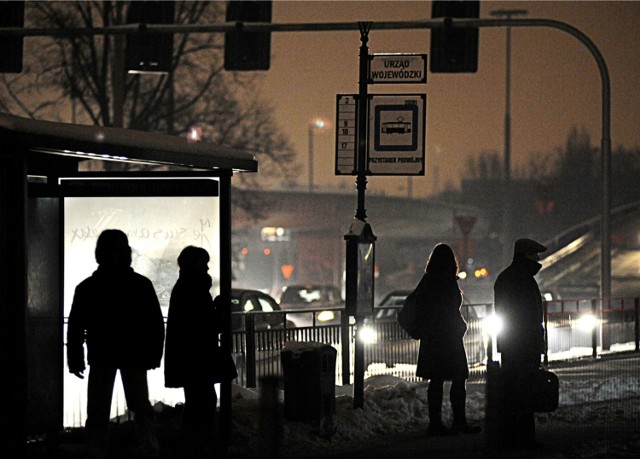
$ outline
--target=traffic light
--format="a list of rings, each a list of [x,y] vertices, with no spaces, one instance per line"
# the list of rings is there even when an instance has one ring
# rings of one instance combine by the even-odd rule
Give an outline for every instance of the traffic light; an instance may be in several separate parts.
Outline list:
[[[173,52],[173,33],[154,34],[143,30],[133,34],[127,34],[126,45],[126,54],[125,63],[128,73],[168,73],[171,69],[171,63]],[[175,6],[175,1],[131,1],[126,20],[126,24],[174,24]]]
[[[271,36],[270,32],[245,32],[239,27],[235,32],[225,32],[225,45],[224,66],[225,70],[236,71],[268,70],[270,66],[270,52]],[[272,1],[231,1],[227,2],[226,22],[271,22],[272,14]]]
[[[23,41],[23,36],[2,36],[0,39],[0,73],[18,73],[22,72]],[[22,28],[24,25],[24,11],[25,1],[2,1],[0,4],[0,28],[5,27],[18,27]]]
[[[453,28],[449,22],[445,19],[445,27],[431,29],[430,58],[430,72],[435,73],[471,73],[477,71],[478,61],[478,39],[479,35],[478,28]],[[432,18],[478,18],[480,7],[480,1],[465,1],[456,0],[452,1],[432,1]]]

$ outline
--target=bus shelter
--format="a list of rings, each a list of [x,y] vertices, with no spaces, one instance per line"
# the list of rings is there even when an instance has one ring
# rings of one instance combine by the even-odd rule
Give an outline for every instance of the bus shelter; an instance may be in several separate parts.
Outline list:
[[[103,229],[118,228],[128,233],[134,253],[134,268],[151,278],[162,304],[167,301],[173,276],[178,276],[175,261],[179,248],[189,245],[205,246],[212,254],[214,286],[228,305],[231,286],[231,180],[235,172],[257,172],[257,161],[253,154],[202,142],[191,143],[185,138],[123,129],[76,125],[26,119],[0,113],[0,369],[0,449],[2,457],[17,457],[31,434],[56,434],[63,427],[64,320],[76,278],[89,276],[95,267],[86,261],[93,257],[96,237]],[[221,387],[222,418],[231,413],[230,385]],[[222,346],[231,346],[229,332],[222,335]],[[130,163],[125,171],[121,163]]]

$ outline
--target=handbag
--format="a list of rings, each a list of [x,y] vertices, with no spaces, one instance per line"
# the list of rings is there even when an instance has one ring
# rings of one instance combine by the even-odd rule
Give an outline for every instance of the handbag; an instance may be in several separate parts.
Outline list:
[[[424,309],[419,301],[422,290],[421,286],[425,281],[426,276],[423,276],[416,287],[405,299],[402,307],[397,314],[397,321],[400,326],[412,339],[419,340],[425,338],[424,321]]]
[[[489,362],[487,369],[487,393],[491,394],[492,400],[491,404],[497,407],[500,411],[518,409],[524,409],[539,413],[555,411],[559,404],[559,381],[557,376],[552,372],[541,367],[526,373],[505,371],[497,362]]]
[[[397,317],[397,321],[403,330],[405,330],[410,337],[417,340],[420,339],[423,332],[420,319],[418,320],[419,307],[418,303],[416,290],[413,290],[406,298],[401,309],[398,312]]]
[[[236,379],[238,375],[234,360],[230,353],[224,352],[219,348],[216,350],[215,361],[215,366],[213,370],[213,382],[218,383],[227,382]]]
[[[541,368],[532,372],[530,376],[531,385],[530,389],[532,408],[534,412],[551,412],[557,409],[559,402],[559,381],[557,375],[550,371]]]

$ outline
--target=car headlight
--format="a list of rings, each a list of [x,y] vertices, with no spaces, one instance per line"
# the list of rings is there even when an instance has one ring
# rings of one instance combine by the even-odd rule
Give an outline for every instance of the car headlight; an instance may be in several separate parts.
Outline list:
[[[486,334],[493,335],[498,335],[503,327],[503,321],[501,317],[494,314],[492,314],[484,318],[483,325],[484,330]]]
[[[368,326],[363,326],[358,332],[358,338],[365,344],[371,344],[377,342],[377,335],[376,331],[372,328]]]
[[[317,319],[318,321],[323,322],[327,322],[332,320],[336,317],[333,311],[331,311],[325,310],[327,311],[322,311],[318,314]]]
[[[587,313],[580,316],[576,321],[576,327],[580,330],[586,332],[591,332],[598,324],[598,319],[592,314]]]

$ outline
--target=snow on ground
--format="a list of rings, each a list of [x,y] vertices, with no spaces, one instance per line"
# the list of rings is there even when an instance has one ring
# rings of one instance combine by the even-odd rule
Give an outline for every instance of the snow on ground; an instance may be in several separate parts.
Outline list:
[[[282,450],[287,454],[295,456],[297,451],[306,455],[364,448],[372,440],[408,432],[425,431],[428,424],[427,403],[427,386],[425,382],[413,383],[391,376],[375,376],[365,380],[364,409],[353,409],[352,386],[336,386],[336,406],[337,430],[329,440],[319,436],[319,426],[296,422],[286,422],[283,428],[284,435]],[[640,441],[638,437],[640,430],[640,369],[636,358],[632,368],[604,373],[594,364],[555,370],[560,376],[560,406],[556,412],[537,415],[539,423],[543,423],[547,430],[553,431],[555,425],[598,426],[619,423],[632,426],[631,447],[640,454]],[[234,386],[233,393],[233,436],[231,452],[259,451],[263,441],[260,435],[260,418],[259,395],[256,391]],[[470,422],[480,425],[484,422],[485,397],[483,380],[469,380],[467,387],[467,414]],[[605,439],[591,438],[593,444],[586,448],[588,453],[577,453],[572,457],[597,457],[598,446],[606,443]],[[451,422],[451,412],[446,395],[443,407],[443,417],[446,422]],[[282,401],[284,395],[280,390],[279,397]]]

